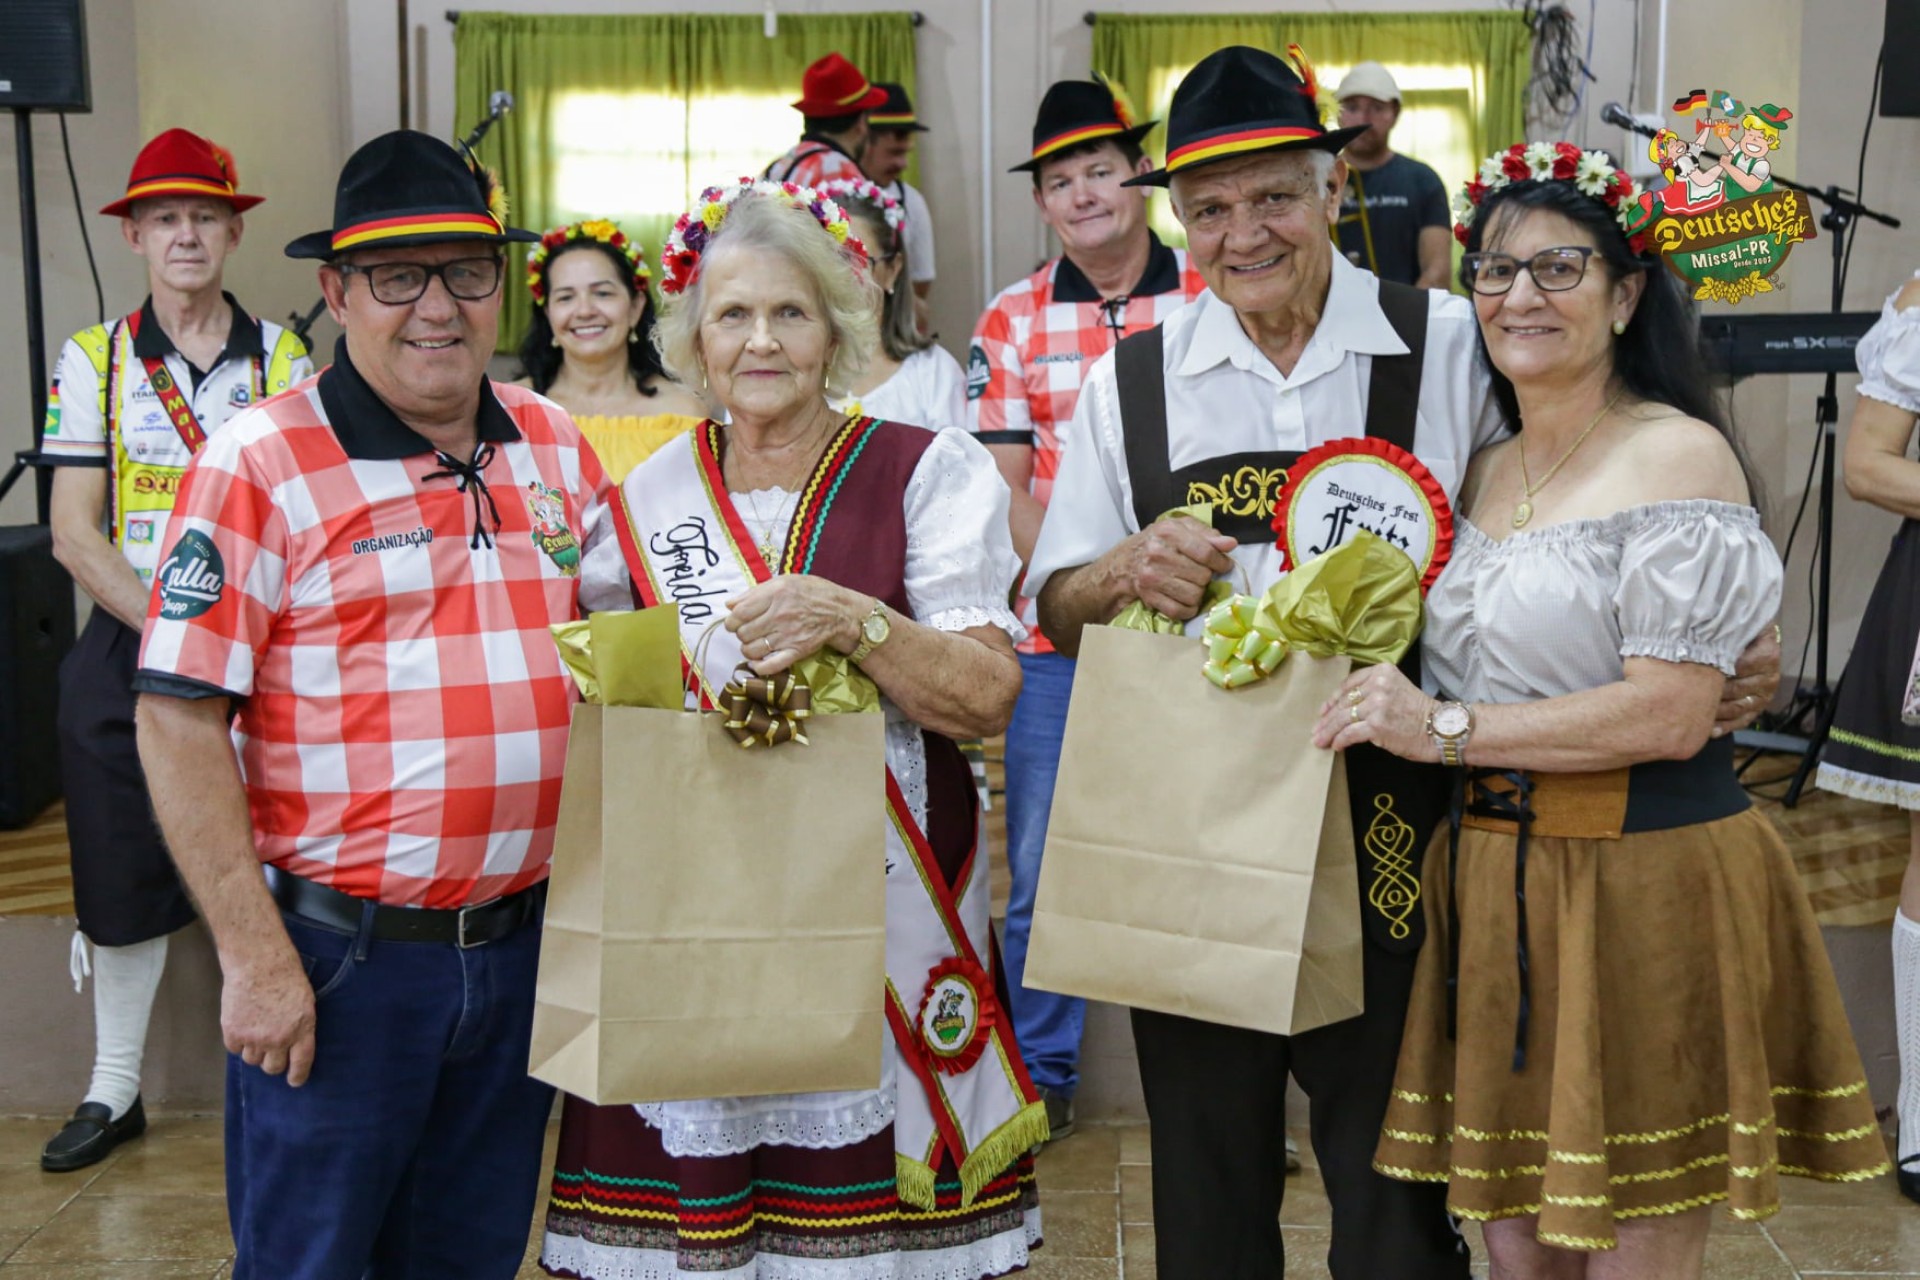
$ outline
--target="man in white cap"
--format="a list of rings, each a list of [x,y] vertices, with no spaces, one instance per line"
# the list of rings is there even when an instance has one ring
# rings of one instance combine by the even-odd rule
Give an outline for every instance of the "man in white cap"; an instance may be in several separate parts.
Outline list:
[[[1365,61],[1353,67],[1336,89],[1340,127],[1367,127],[1344,149],[1349,175],[1337,229],[1340,248],[1350,261],[1386,280],[1426,288],[1447,288],[1451,265],[1450,218],[1445,187],[1433,168],[1389,148],[1389,136],[1401,113],[1400,90],[1390,72],[1379,62]]]

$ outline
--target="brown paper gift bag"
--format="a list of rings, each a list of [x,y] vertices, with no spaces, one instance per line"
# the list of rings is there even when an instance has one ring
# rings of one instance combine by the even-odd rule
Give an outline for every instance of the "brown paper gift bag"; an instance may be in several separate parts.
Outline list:
[[[1349,659],[1293,653],[1270,678],[1228,692],[1200,678],[1201,648],[1195,639],[1089,626],[1083,635],[1044,852],[1024,981],[1031,987],[1280,1034],[1300,1033],[1362,1013],[1362,942],[1358,884],[1343,760],[1308,740],[1319,709],[1350,671]]]
[[[575,708],[562,791],[536,993],[530,1074],[597,1104],[877,1087],[885,1034],[885,842],[883,715],[861,712],[817,717],[806,723],[810,744],[741,750],[710,713],[584,703]]]

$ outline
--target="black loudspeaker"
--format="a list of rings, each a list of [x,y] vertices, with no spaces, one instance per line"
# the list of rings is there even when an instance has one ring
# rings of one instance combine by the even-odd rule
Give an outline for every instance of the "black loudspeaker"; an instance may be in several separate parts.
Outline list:
[[[1920,76],[1916,76],[1907,60],[1913,50],[1920,45],[1920,0],[1886,0],[1884,36],[1882,56],[1885,61],[1878,114],[1887,117],[1920,117]]]
[[[0,109],[31,109],[64,112],[91,112],[84,0],[0,0]]]
[[[58,667],[75,640],[75,607],[73,582],[53,557],[50,530],[42,526],[0,527],[0,829],[16,829],[30,823],[62,794],[55,726],[58,696]]]

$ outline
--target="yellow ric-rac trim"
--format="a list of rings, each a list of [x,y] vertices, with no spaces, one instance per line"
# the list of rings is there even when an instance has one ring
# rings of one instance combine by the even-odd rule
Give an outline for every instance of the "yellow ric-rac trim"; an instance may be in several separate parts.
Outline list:
[[[1672,1214],[1683,1212],[1720,1202],[1728,1199],[1729,1192],[1720,1191],[1662,1205],[1635,1207],[1614,1210],[1613,1217],[1625,1219]]]
[[[1791,1086],[1777,1086],[1771,1089],[1772,1096],[1797,1096],[1815,1098],[1835,1098],[1854,1095],[1865,1091],[1868,1083],[1863,1079],[1852,1084],[1826,1089],[1819,1089]]]
[[[1485,1131],[1457,1125],[1452,1130],[1453,1136],[1475,1141],[1547,1141],[1550,1135],[1546,1131],[1534,1130]]]
[[[1417,1171],[1402,1167],[1383,1164],[1375,1162],[1372,1168],[1383,1175],[1406,1181],[1433,1182],[1446,1182],[1450,1180],[1450,1174],[1443,1172]]]
[[[1847,1141],[1865,1137],[1876,1132],[1877,1125],[1870,1123],[1850,1130],[1825,1132],[1778,1129],[1779,1136],[1821,1141],[1832,1143]]]
[[[1546,1170],[1543,1165],[1524,1165],[1496,1170],[1483,1170],[1457,1166],[1451,1168],[1451,1176],[1468,1179],[1490,1181],[1522,1176],[1543,1176]]]
[[[1781,1173],[1828,1182],[1858,1182],[1880,1177],[1892,1170],[1892,1164],[1884,1160],[1872,1168],[1840,1173],[1813,1170],[1802,1166],[1782,1164],[1778,1166]]]
[[[1568,1151],[1550,1150],[1547,1157],[1549,1161],[1570,1164],[1602,1164],[1606,1162],[1606,1156],[1602,1153],[1572,1152]]]
[[[1454,1101],[1454,1096],[1451,1092],[1441,1095],[1427,1095],[1410,1092],[1396,1088],[1391,1091],[1393,1097],[1419,1105],[1426,1105],[1444,1102],[1449,1104]]]
[[[1609,1251],[1618,1247],[1617,1239],[1569,1236],[1556,1233],[1539,1232],[1536,1236],[1539,1241],[1567,1248],[1588,1251]]]
[[[1877,740],[1841,729],[1837,726],[1829,729],[1829,736],[1831,740],[1869,752],[1909,762],[1920,762],[1920,750],[1884,743]]]
[[[1543,1197],[1547,1204],[1569,1207],[1603,1207],[1611,1204],[1611,1196],[1604,1194],[1589,1196],[1560,1196],[1549,1194]]]
[[[1383,1128],[1383,1136],[1393,1139],[1422,1144],[1436,1144],[1442,1140],[1439,1134],[1423,1134],[1388,1128]]]
[[[1766,1166],[1750,1169],[1730,1165],[1730,1157],[1726,1152],[1697,1158],[1682,1165],[1666,1169],[1610,1175],[1609,1184],[1621,1185],[1670,1179],[1701,1169],[1728,1163],[1731,1171],[1738,1176],[1757,1177],[1763,1172]]]

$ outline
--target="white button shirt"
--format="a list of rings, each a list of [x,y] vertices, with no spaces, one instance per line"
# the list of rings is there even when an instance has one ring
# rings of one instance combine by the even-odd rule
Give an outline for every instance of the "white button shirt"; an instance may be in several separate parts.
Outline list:
[[[1163,325],[1170,469],[1241,452],[1303,452],[1328,441],[1363,435],[1372,358],[1408,352],[1378,304],[1378,279],[1335,254],[1325,312],[1290,375],[1282,374],[1246,334],[1232,308],[1207,292],[1172,315]],[[1109,351],[1092,367],[1062,445],[1064,454],[1024,589],[1035,597],[1053,573],[1091,563],[1138,529],[1124,445],[1113,355]],[[1432,290],[1413,449],[1455,502],[1471,452],[1506,435],[1477,344],[1475,316],[1467,299]],[[1235,548],[1233,588],[1259,595],[1281,576],[1280,557],[1271,538]],[[1197,635],[1205,619],[1196,617],[1187,629]]]

